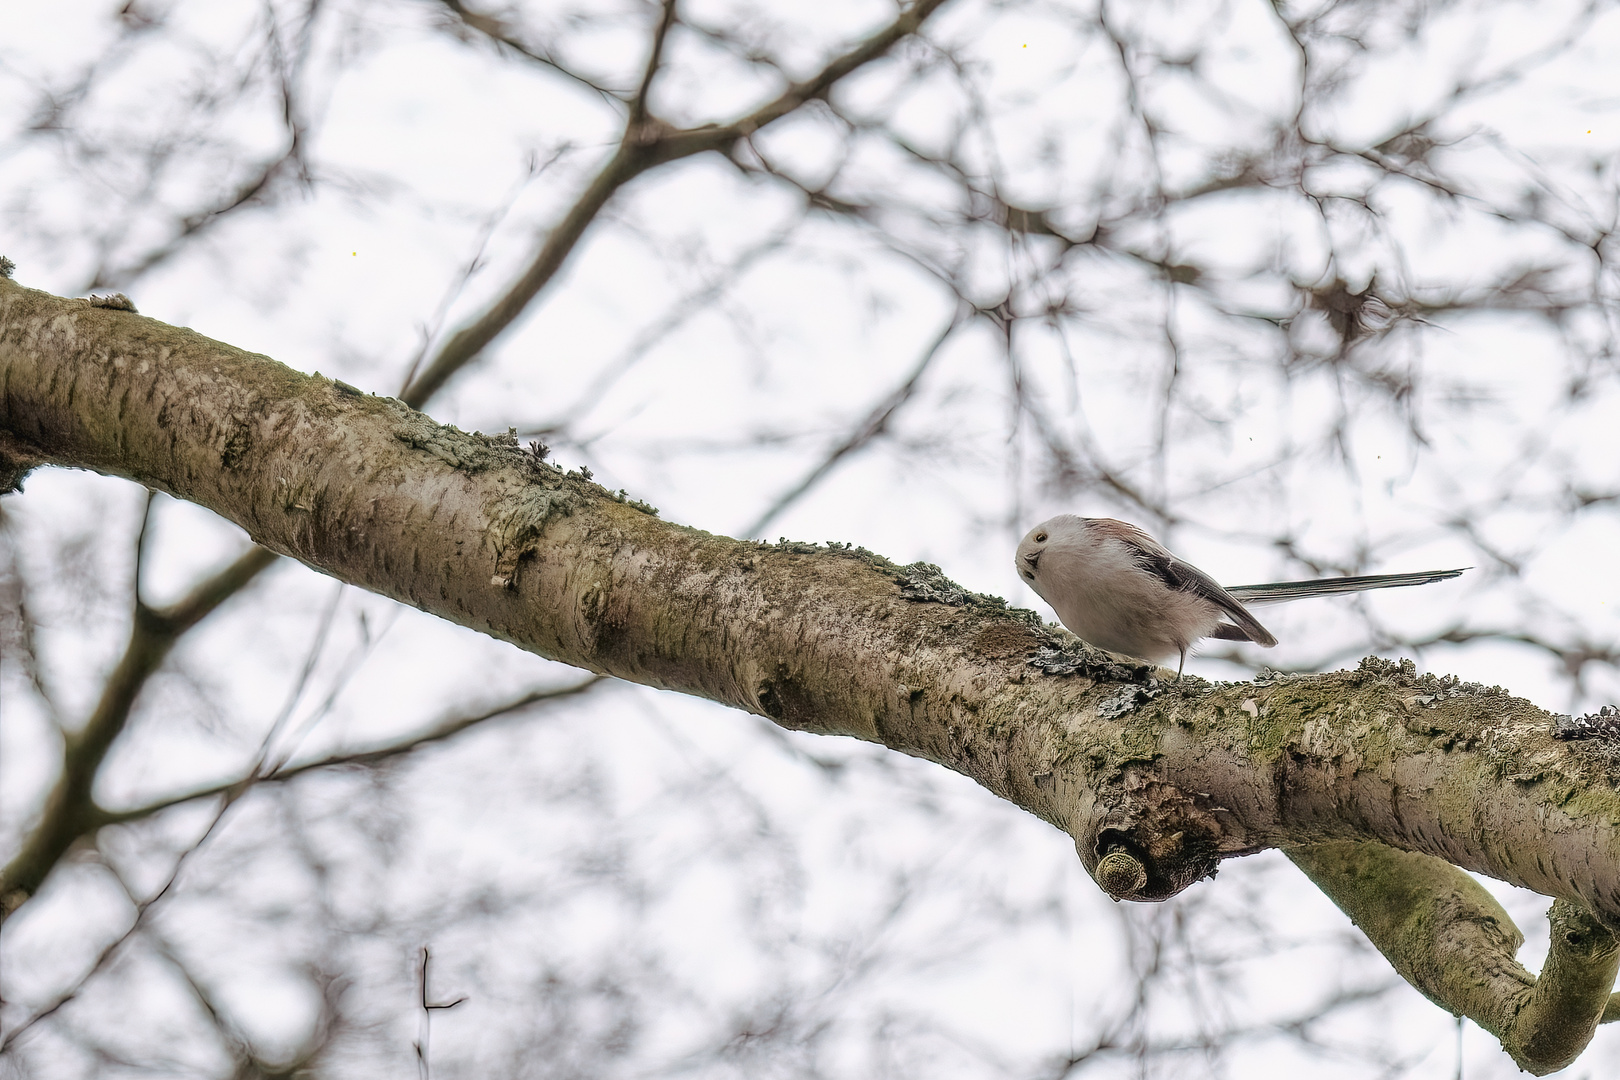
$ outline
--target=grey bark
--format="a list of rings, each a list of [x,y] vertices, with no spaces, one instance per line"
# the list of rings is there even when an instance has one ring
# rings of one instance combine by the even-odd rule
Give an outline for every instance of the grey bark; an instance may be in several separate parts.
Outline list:
[[[1441,901],[1467,867],[1566,901],[1598,943],[1567,962],[1606,993],[1615,976],[1602,944],[1620,924],[1620,799],[1606,758],[1551,738],[1551,715],[1501,691],[1416,675],[1411,665],[1367,660],[1358,671],[1217,685],[1118,660],[994,598],[965,593],[927,566],[901,567],[861,549],[739,541],[664,522],[649,508],[527,454],[511,437],[461,433],[404,405],[129,312],[56,297],[0,278],[0,455],[10,476],[44,464],[99,470],[204,505],[244,528],[258,544],[339,579],[589,671],[716,700],[798,730],[853,736],[949,766],[1070,834],[1086,867],[1116,899],[1160,900],[1215,872],[1222,858],[1285,847],[1353,917],[1367,895],[1366,875],[1331,872],[1313,845],[1345,840],[1376,855],[1382,845],[1428,856],[1443,869],[1408,902],[1454,923]],[[1492,961],[1466,942],[1443,946],[1432,961],[1369,929],[1407,977],[1457,1011],[1494,1015],[1501,994],[1459,995],[1442,976]],[[1496,1030],[1510,1050],[1553,1040],[1532,1065],[1584,1045],[1603,1007],[1590,1016]],[[23,853],[3,870],[7,912],[31,895],[57,856]]]
[[[1403,977],[1438,1005],[1470,1018],[1496,1037],[1520,1067],[1539,1076],[1571,1065],[1591,1038],[1597,1024],[1615,1019],[1607,1011],[1620,961],[1620,941],[1588,912],[1564,900],[1556,900],[1548,914],[1551,932],[1549,956],[1538,979],[1514,959],[1524,937],[1503,909],[1480,884],[1441,859],[1370,843],[1331,842],[1288,851],[1289,857],[1350,916]]]

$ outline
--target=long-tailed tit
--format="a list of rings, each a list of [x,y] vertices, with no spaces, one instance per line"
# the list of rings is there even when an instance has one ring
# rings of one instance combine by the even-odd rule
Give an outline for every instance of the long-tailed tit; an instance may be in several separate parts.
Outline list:
[[[1256,620],[1244,604],[1430,583],[1459,576],[1463,569],[1415,573],[1341,577],[1223,588],[1208,575],[1176,557],[1137,526],[1113,519],[1058,515],[1032,529],[1018,545],[1015,564],[1020,577],[1053,608],[1064,625],[1081,638],[1104,649],[1152,661],[1179,654],[1178,679],[1190,645],[1206,636],[1274,646],[1278,640]]]

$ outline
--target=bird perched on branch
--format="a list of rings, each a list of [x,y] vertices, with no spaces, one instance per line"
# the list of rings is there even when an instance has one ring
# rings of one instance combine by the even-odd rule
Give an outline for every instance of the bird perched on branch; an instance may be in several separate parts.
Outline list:
[[[1032,529],[1018,545],[1015,563],[1020,577],[1053,608],[1064,625],[1081,638],[1104,649],[1152,661],[1179,654],[1178,679],[1189,647],[1197,640],[1208,637],[1274,646],[1278,640],[1248,612],[1247,604],[1431,583],[1456,577],[1466,569],[1330,578],[1224,588],[1201,570],[1177,558],[1140,528],[1114,519],[1058,515]]]

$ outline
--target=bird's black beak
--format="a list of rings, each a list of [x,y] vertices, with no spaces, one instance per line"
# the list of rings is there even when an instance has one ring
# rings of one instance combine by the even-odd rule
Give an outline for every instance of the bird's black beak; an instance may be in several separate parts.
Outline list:
[[[1022,556],[1029,569],[1033,571],[1038,569],[1038,564],[1041,552],[1037,550],[1029,552]]]

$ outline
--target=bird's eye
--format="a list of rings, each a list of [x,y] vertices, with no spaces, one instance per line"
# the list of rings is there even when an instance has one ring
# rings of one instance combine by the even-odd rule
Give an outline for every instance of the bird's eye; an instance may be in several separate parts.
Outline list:
[[[1043,543],[1049,538],[1045,532],[1037,534],[1034,538],[1036,542]]]

